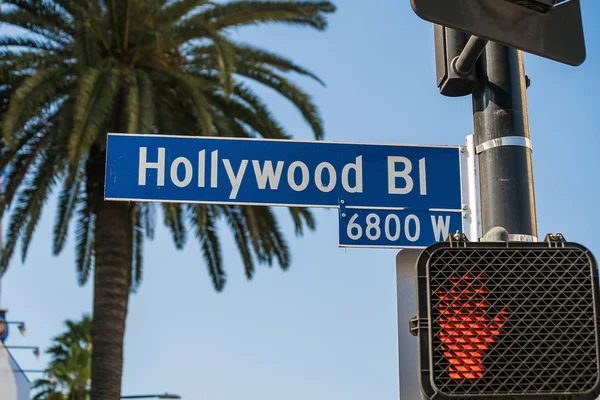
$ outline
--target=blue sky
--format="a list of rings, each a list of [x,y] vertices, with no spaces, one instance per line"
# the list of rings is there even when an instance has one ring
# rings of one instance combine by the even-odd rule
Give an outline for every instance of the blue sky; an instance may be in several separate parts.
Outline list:
[[[154,241],[146,246],[144,280],[140,292],[131,298],[125,346],[123,394],[174,392],[186,399],[211,400],[398,399],[398,368],[395,263],[396,250],[337,248],[337,215],[335,210],[315,210],[319,229],[300,238],[293,237],[293,227],[285,210],[278,210],[285,232],[289,235],[293,259],[289,272],[261,267],[252,282],[246,281],[240,258],[226,229],[223,236],[228,283],[224,293],[214,293],[197,244],[190,240],[184,251],[176,251],[165,229],[159,229]],[[451,99],[439,95],[435,83],[432,25],[416,17],[407,0],[339,1],[339,11],[330,19],[330,27],[324,34],[281,25],[240,30],[236,33],[242,40],[277,51],[314,70],[327,84],[326,89],[310,81],[302,81],[323,110],[327,140],[414,144],[462,144],[466,135],[472,133],[471,98]],[[599,120],[600,56],[600,1],[582,0],[588,56],[583,66],[574,68],[527,54],[525,68],[533,83],[528,91],[539,235],[561,231],[569,241],[579,242],[600,254],[596,229],[600,224],[596,199],[600,194]],[[48,346],[51,337],[62,330],[62,321],[92,310],[92,286],[77,287],[74,270],[73,232],[62,256],[51,256],[51,234],[57,197],[51,198],[24,265],[16,256],[2,282],[2,306],[9,308],[9,319],[27,321],[28,333],[23,339],[14,331],[7,344]],[[260,90],[282,122],[298,139],[310,139],[310,130],[293,107],[268,91]],[[44,368],[45,356],[38,362],[28,351],[13,352],[24,369]]]

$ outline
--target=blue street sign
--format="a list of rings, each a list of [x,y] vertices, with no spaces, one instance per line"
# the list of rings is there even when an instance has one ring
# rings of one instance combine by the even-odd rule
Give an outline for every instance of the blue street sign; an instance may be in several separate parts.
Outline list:
[[[353,206],[388,208],[406,207],[414,210],[443,209],[459,210],[461,206],[459,146],[420,146],[253,139],[148,135],[108,134],[105,196],[107,200],[174,202],[326,207],[338,207],[340,198]]]
[[[346,208],[342,204],[340,208],[339,229],[339,247],[373,247],[396,248],[424,248],[434,243],[446,240],[450,233],[462,232],[462,213],[458,211],[427,211],[393,210]]]

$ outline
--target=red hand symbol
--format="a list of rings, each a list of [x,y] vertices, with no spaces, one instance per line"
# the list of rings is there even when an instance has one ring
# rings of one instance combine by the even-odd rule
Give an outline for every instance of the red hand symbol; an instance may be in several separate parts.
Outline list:
[[[506,311],[503,310],[491,320],[487,314],[489,306],[486,300],[487,289],[484,284],[486,277],[483,275],[475,276],[467,274],[462,276],[454,275],[450,277],[451,288],[440,290],[439,297],[440,301],[438,307],[441,315],[439,321],[441,329],[440,338],[443,344],[444,355],[450,363],[449,372],[450,378],[459,380],[466,379],[474,380],[483,377],[485,369],[483,362],[486,351],[499,335],[506,320]]]

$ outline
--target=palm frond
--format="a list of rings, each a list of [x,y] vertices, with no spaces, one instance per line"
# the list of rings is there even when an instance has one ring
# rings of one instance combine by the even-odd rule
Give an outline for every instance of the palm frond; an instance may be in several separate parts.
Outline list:
[[[59,6],[62,10],[61,11],[65,19],[69,21],[73,21],[77,17],[81,17],[85,10],[82,3],[86,4],[79,0],[53,0],[55,4]],[[88,4],[96,2],[96,0],[87,2]]]
[[[254,251],[260,263],[268,262],[268,258],[263,249],[261,242],[261,230],[259,220],[261,216],[257,215],[258,207],[252,206],[242,206],[242,214],[246,221],[246,227],[248,231],[250,240]]]
[[[222,4],[218,4],[190,19],[190,25],[195,24],[209,23],[214,29],[222,29],[237,26],[273,22],[292,24],[298,24],[312,27],[319,30],[324,30],[327,26],[327,22],[323,14],[335,12],[335,7],[330,1],[269,1],[256,0],[252,1],[232,1]]]
[[[43,37],[54,42],[59,46],[67,44],[73,39],[69,36],[74,32],[69,24],[65,24],[63,18],[58,18],[50,20],[47,15],[41,16],[35,15],[28,11],[21,9],[15,9],[0,13],[0,22],[20,27],[32,33]],[[54,25],[56,21],[60,25]]]
[[[23,153],[23,150],[31,146],[35,147],[37,142],[41,141],[43,135],[39,134],[45,132],[44,128],[46,121],[37,121],[37,123],[30,125],[17,134],[13,135],[12,141],[16,142],[14,145],[5,147],[0,150],[0,170],[3,170],[10,163],[15,161],[14,159],[17,153]]]
[[[8,232],[0,261],[0,276],[2,276],[8,265],[12,257],[18,240],[28,225],[33,228],[27,228],[27,233],[23,237],[24,244],[23,255],[24,259],[30,238],[39,217],[41,208],[44,204],[55,182],[55,168],[49,162],[53,157],[46,152],[42,157],[40,164],[43,168],[38,168],[36,175],[23,191],[19,194],[15,208],[12,213],[7,231]]]
[[[108,23],[112,27],[109,31],[111,38],[111,42],[115,45],[110,47],[115,47],[121,50],[122,48],[122,43],[121,39],[122,35],[122,29],[124,20],[123,15],[123,1],[113,0],[106,0],[106,3],[108,11],[107,15]]]
[[[0,52],[0,70],[2,74],[4,84],[14,80],[14,76],[23,76],[24,71],[46,69],[53,66],[58,66],[66,62],[65,55],[46,51],[33,51],[29,50],[16,53],[10,50],[4,50]]]
[[[8,35],[2,35],[0,38],[0,46],[7,46],[22,47],[37,50],[51,51],[54,52],[62,50],[60,46],[44,40],[40,40],[35,38],[23,37],[16,37]]]
[[[31,190],[32,194],[29,200],[27,209],[29,215],[25,225],[21,243],[22,261],[24,263],[26,258],[28,249],[36,227],[41,215],[42,208],[45,204],[54,186],[63,166],[60,160],[60,155],[55,147],[51,147],[44,156],[37,168],[38,172],[37,176],[33,179],[31,187],[25,191],[26,193]]]
[[[207,33],[214,44],[219,74],[221,80],[221,84],[227,100],[233,91],[234,51],[234,45],[216,30],[208,29]]]
[[[303,67],[299,66],[291,60],[277,54],[263,50],[254,46],[246,45],[237,45],[235,48],[236,60],[236,64],[248,66],[254,65],[267,66],[277,69],[282,72],[294,72],[312,78],[323,86],[325,86],[325,84],[317,75]]]
[[[62,250],[67,237],[69,224],[77,205],[84,175],[84,170],[85,160],[83,160],[78,169],[69,170],[69,175],[64,181],[64,185],[59,198],[57,215],[54,227],[53,244],[53,254],[58,255]]]
[[[278,139],[286,139],[290,138],[281,125],[275,118],[269,110],[266,104],[255,94],[248,88],[241,84],[237,84],[235,90],[235,94],[252,108],[258,119],[265,128],[265,130],[260,132],[263,137]]]
[[[126,268],[129,291],[134,291],[133,284],[134,260],[135,246],[134,242],[135,228],[138,210],[138,207],[136,203],[130,203],[128,206],[128,218],[124,221],[125,225],[125,237],[124,248],[126,255],[126,265],[122,266]]]
[[[253,138],[257,136],[255,132],[251,132],[246,128],[246,124],[239,120],[236,120],[232,113],[231,113],[226,110],[220,110],[220,112],[216,112],[214,116],[214,125],[218,136],[223,137]],[[220,98],[215,102],[222,101],[227,102],[225,100]],[[213,100],[211,97],[211,103]]]
[[[322,139],[324,135],[323,126],[323,122],[317,107],[313,102],[310,96],[297,86],[282,76],[263,68],[257,67],[247,69],[240,67],[235,71],[241,75],[247,77],[263,84],[271,88],[290,100],[300,111],[312,128],[315,138]]]
[[[179,249],[183,248],[185,244],[187,237],[185,226],[183,220],[184,216],[183,215],[182,206],[179,204],[168,204],[166,203],[162,205],[164,217],[164,223],[171,231],[175,245]]]
[[[141,134],[148,134],[152,133],[152,129],[155,121],[155,111],[152,81],[146,72],[142,70],[136,70],[136,75],[139,97],[139,108],[138,112],[139,118],[139,123],[138,132]]]
[[[90,273],[93,266],[94,243],[95,215],[90,211],[87,199],[80,198],[78,211],[79,217],[77,222],[76,235],[76,270],[79,284],[84,285],[89,278]]]
[[[125,68],[123,76],[125,97],[124,100],[124,106],[120,116],[123,120],[121,124],[123,133],[139,133],[139,122],[141,117],[140,110],[140,106],[141,100],[137,77],[135,71],[130,68]]]
[[[210,136],[214,135],[213,118],[210,111],[210,106],[202,90],[210,90],[201,80],[196,77],[174,71],[166,70],[161,73],[170,79],[170,81],[179,88],[190,101],[193,102],[195,112],[202,125],[202,130],[204,135]]]
[[[215,94],[210,94],[209,97],[210,101],[217,106],[226,118],[222,121],[225,126],[223,127],[221,135],[226,136],[255,137],[259,135],[269,137],[270,133],[270,127],[265,126],[264,121],[258,118],[257,113],[243,104],[235,100],[228,101],[225,97]],[[237,127],[233,124],[237,122],[241,122],[252,129],[253,132],[252,136],[243,129],[240,131],[233,131]],[[226,129],[229,129],[233,132],[227,132]]]
[[[151,240],[154,238],[155,232],[156,216],[156,212],[155,203],[139,203],[140,210],[141,214],[141,220],[142,226],[145,231],[146,236]]]
[[[211,2],[208,0],[176,0],[167,2],[166,6],[162,7],[157,18],[156,24],[157,28],[169,27],[171,25],[175,24],[199,7]]]
[[[223,290],[226,283],[226,274],[223,268],[221,246],[217,231],[216,222],[216,211],[213,206],[209,205],[205,207],[205,226],[195,230],[195,234],[200,243],[204,259],[206,263],[215,289],[219,292]]]
[[[251,242],[258,259],[260,263],[271,265],[273,261],[273,257],[277,258],[278,262],[283,269],[287,269],[290,264],[290,256],[288,246],[278,225],[277,221],[269,207],[263,207],[245,206],[242,210],[242,214],[246,221],[246,226],[250,235]]]
[[[91,26],[85,25],[74,34],[74,42],[72,46],[72,50],[73,58],[77,60],[77,66],[79,69],[79,74],[82,74],[88,68],[93,68],[98,65],[102,57],[101,51],[102,47],[101,41],[96,40],[96,34]]]
[[[279,227],[279,225],[270,207],[261,207],[260,213],[261,215],[260,221],[262,226],[263,231],[266,235],[263,234],[263,243],[268,251],[276,257],[281,268],[285,270],[285,269],[289,268],[291,260],[289,248]]]
[[[32,116],[39,114],[40,109],[49,106],[56,97],[60,95],[59,90],[63,89],[69,85],[64,80],[64,71],[52,68],[39,71],[34,75],[25,79],[11,98],[8,111],[3,115],[2,122],[2,135],[6,143],[11,143],[13,138],[13,133],[20,130]]]
[[[155,98],[156,122],[157,130],[162,134],[173,134],[178,131],[178,124],[174,121],[177,121],[173,115],[172,105],[164,99],[159,97],[160,98]]]
[[[247,279],[252,279],[255,269],[254,261],[252,255],[249,243],[249,234],[248,234],[244,218],[241,212],[241,207],[231,207],[227,206],[223,207],[226,218],[231,230],[233,231],[235,241],[243,263]]]
[[[132,9],[134,0],[127,0],[119,2],[122,8],[120,13],[125,15],[121,17],[124,21],[122,24],[123,28],[123,37],[124,35],[123,43],[124,41],[123,48],[124,52],[127,52],[129,48],[129,40],[131,35],[132,23],[132,18],[131,20],[132,13]]]
[[[19,10],[28,14],[23,18],[31,21],[31,23],[39,25],[43,28],[50,31],[58,30],[70,36],[73,32],[73,27],[69,20],[65,16],[64,12],[60,8],[55,1],[43,0],[38,0],[34,1],[28,0],[9,0],[4,2],[18,7]],[[4,16],[0,16],[1,21]]]
[[[50,135],[45,134],[39,136],[25,147],[21,149],[21,152],[16,155],[11,161],[7,168],[9,171],[5,179],[6,180],[4,192],[2,198],[2,210],[11,204],[14,197],[30,169],[46,146],[48,146]]]
[[[69,156],[72,161],[77,160],[86,152],[87,152],[103,130],[111,115],[114,106],[114,102],[118,89],[120,71],[116,68],[107,67],[103,69],[91,69],[87,74],[80,78],[80,84],[75,99],[74,107],[73,126],[68,145],[69,151]]]
[[[310,230],[314,230],[316,227],[316,223],[312,214],[309,209],[298,207],[290,207],[289,210],[291,215],[294,222],[295,230],[296,235],[302,236],[304,232],[303,228],[305,223]]]
[[[138,206],[133,214],[134,223],[133,226],[133,259],[131,271],[132,271],[132,278],[131,287],[133,292],[136,292],[142,281],[143,257],[144,232],[143,223],[143,216]]]

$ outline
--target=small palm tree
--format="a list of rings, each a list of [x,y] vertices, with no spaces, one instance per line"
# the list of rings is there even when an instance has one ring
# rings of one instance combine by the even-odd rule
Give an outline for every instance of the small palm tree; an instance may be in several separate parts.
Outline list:
[[[37,392],[32,400],[89,400],[89,385],[91,377],[91,354],[92,346],[91,338],[92,320],[85,314],[81,321],[75,322],[68,319],[65,323],[67,331],[53,339],[53,344],[46,352],[52,357],[47,372],[48,377],[34,381],[32,388]]]
[[[155,209],[151,204],[103,201],[106,132],[134,132],[146,134],[187,134],[191,135],[284,138],[290,137],[263,102],[247,84],[248,79],[271,88],[297,106],[318,139],[324,135],[321,118],[309,95],[287,77],[291,72],[319,80],[316,76],[287,58],[231,39],[229,33],[238,27],[266,23],[280,23],[324,30],[326,23],[325,14],[335,11],[330,1],[241,1],[219,2],[205,0],[4,0],[0,22],[27,29],[29,35],[0,37],[0,128],[4,142],[0,155],[0,170],[7,166],[6,190],[3,198],[4,206],[14,205],[0,265],[0,275],[4,272],[20,239],[24,259],[45,202],[58,184],[62,185],[54,233],[53,253],[60,253],[66,240],[70,221],[77,217],[76,268],[81,285],[94,273],[93,353],[92,358],[92,400],[117,400],[120,396],[124,333],[129,294],[141,281],[143,238],[153,238]],[[256,263],[290,265],[290,252],[274,215],[268,207],[166,204],[162,206],[165,225],[171,230],[177,248],[185,246],[189,229],[198,240],[215,289],[221,291],[226,281],[217,229],[218,220],[223,218],[232,231],[248,278],[253,276]],[[314,229],[313,217],[306,209],[290,208],[297,235],[306,227]]]
[[[65,400],[65,397],[63,393],[59,391],[59,390],[53,379],[38,379],[33,383],[32,388],[36,393],[32,398],[32,400]]]

